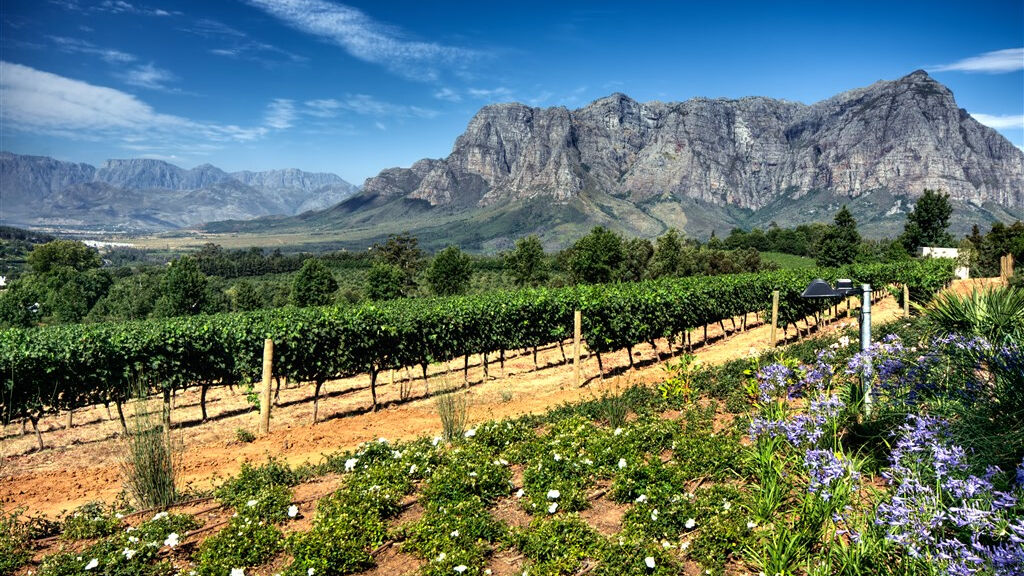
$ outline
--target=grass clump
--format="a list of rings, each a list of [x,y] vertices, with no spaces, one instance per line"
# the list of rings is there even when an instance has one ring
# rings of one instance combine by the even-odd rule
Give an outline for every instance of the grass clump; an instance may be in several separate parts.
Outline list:
[[[445,385],[440,391],[435,400],[437,410],[441,421],[444,439],[449,442],[453,442],[464,435],[466,424],[466,400],[464,394],[452,386]]]
[[[122,476],[128,493],[136,505],[140,508],[167,507],[177,502],[178,494],[175,483],[176,469],[176,451],[171,433],[165,429],[161,410],[150,409],[150,404],[143,396],[135,401],[135,413],[122,446],[121,465]]]

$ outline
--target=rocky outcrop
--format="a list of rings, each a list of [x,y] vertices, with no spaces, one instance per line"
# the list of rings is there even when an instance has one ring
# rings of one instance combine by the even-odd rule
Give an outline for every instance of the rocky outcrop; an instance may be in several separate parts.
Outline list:
[[[434,206],[479,207],[542,196],[561,204],[592,189],[638,203],[657,197],[684,198],[757,210],[785,195],[796,199],[812,191],[825,191],[851,199],[876,189],[917,197],[926,187],[949,192],[954,199],[977,205],[990,202],[1011,208],[1024,208],[1024,154],[994,130],[982,125],[957,106],[951,91],[921,70],[894,81],[883,81],[810,105],[758,97],[737,99],[694,99],[680,103],[638,102],[616,93],[580,109],[533,108],[520,104],[497,104],[480,109],[445,160],[421,160],[408,169],[392,168],[365,182],[362,194],[425,200]]]

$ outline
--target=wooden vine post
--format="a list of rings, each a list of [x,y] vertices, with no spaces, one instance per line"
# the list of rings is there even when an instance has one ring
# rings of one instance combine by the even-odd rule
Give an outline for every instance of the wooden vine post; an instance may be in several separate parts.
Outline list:
[[[903,283],[903,310],[904,316],[909,317],[910,313],[909,287],[910,285]]]
[[[265,434],[269,433],[271,409],[271,387],[273,368],[273,341],[270,339],[265,339],[264,346],[262,372],[262,385],[260,397],[260,417],[259,434]]]
[[[580,364],[581,346],[581,333],[582,315],[580,310],[574,310],[574,317],[573,349],[574,369],[574,379],[576,387],[581,387],[581,368]]]
[[[779,306],[780,291],[776,290],[772,294],[771,330],[770,331],[770,344],[773,348],[777,346],[777,330]]]
[[[1013,254],[1008,254],[1000,257],[1000,279],[1006,283],[1013,274]]]

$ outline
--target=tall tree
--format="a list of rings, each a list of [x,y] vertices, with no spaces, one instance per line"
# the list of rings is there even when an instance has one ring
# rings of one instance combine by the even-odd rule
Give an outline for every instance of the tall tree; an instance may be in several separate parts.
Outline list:
[[[401,295],[411,294],[417,286],[416,278],[423,265],[423,252],[419,247],[417,238],[407,233],[395,235],[389,235],[385,242],[376,244],[371,249],[374,256],[374,263],[389,266],[402,272],[402,280]],[[375,289],[368,286],[368,294]]]
[[[580,283],[606,283],[619,279],[624,258],[623,242],[619,235],[598,225],[588,234],[577,241],[570,250],[569,259],[569,269],[574,281]]]
[[[654,250],[649,269],[651,278],[680,275],[683,265],[682,240],[681,235],[676,229],[672,228],[656,239]]]
[[[41,274],[48,274],[53,268],[61,266],[69,267],[81,272],[87,270],[100,267],[102,263],[97,251],[80,242],[68,240],[56,240],[43,244],[34,246],[26,261],[34,273]]]
[[[856,221],[845,205],[836,214],[833,223],[825,233],[816,257],[817,265],[829,267],[853,263],[858,253],[861,239],[857,229]]]
[[[338,290],[338,285],[330,269],[318,258],[311,258],[306,260],[293,281],[291,296],[291,303],[297,307],[320,306],[330,304],[334,298],[334,293]]]
[[[952,212],[952,208],[949,202],[949,195],[930,189],[925,189],[923,194],[918,200],[913,209],[907,215],[904,231],[900,239],[908,253],[914,254],[919,247],[930,246],[945,247],[953,245],[953,239],[947,230]]]
[[[155,305],[154,314],[159,317],[168,317],[200,314],[206,303],[206,288],[208,280],[200,270],[195,260],[189,257],[182,257],[171,262],[161,282],[159,291],[160,295]]]
[[[621,279],[633,282],[643,280],[648,274],[648,267],[654,252],[654,247],[648,239],[642,238],[632,238],[623,242],[624,262],[623,260]]]
[[[544,282],[548,276],[547,268],[545,264],[543,247],[539,239],[535,234],[520,239],[516,242],[515,249],[503,255],[505,271],[510,274],[517,285],[524,286],[536,286]]]
[[[462,294],[468,289],[472,273],[472,262],[469,256],[454,246],[448,246],[434,257],[427,272],[427,281],[431,289],[435,294],[444,296]]]

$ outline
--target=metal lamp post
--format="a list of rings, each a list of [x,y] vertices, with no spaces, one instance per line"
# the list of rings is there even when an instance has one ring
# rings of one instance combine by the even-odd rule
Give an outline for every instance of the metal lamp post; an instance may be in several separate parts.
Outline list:
[[[814,299],[847,297],[858,292],[851,279],[838,279],[835,290],[824,280],[819,278],[812,281],[801,295],[801,297]],[[860,290],[862,294],[862,302],[860,318],[860,348],[862,352],[867,351],[871,344],[871,299],[872,289],[870,284],[862,284]],[[870,415],[872,401],[871,396],[871,388],[872,366],[867,361],[862,382],[863,394],[861,398],[864,408],[865,415]]]

